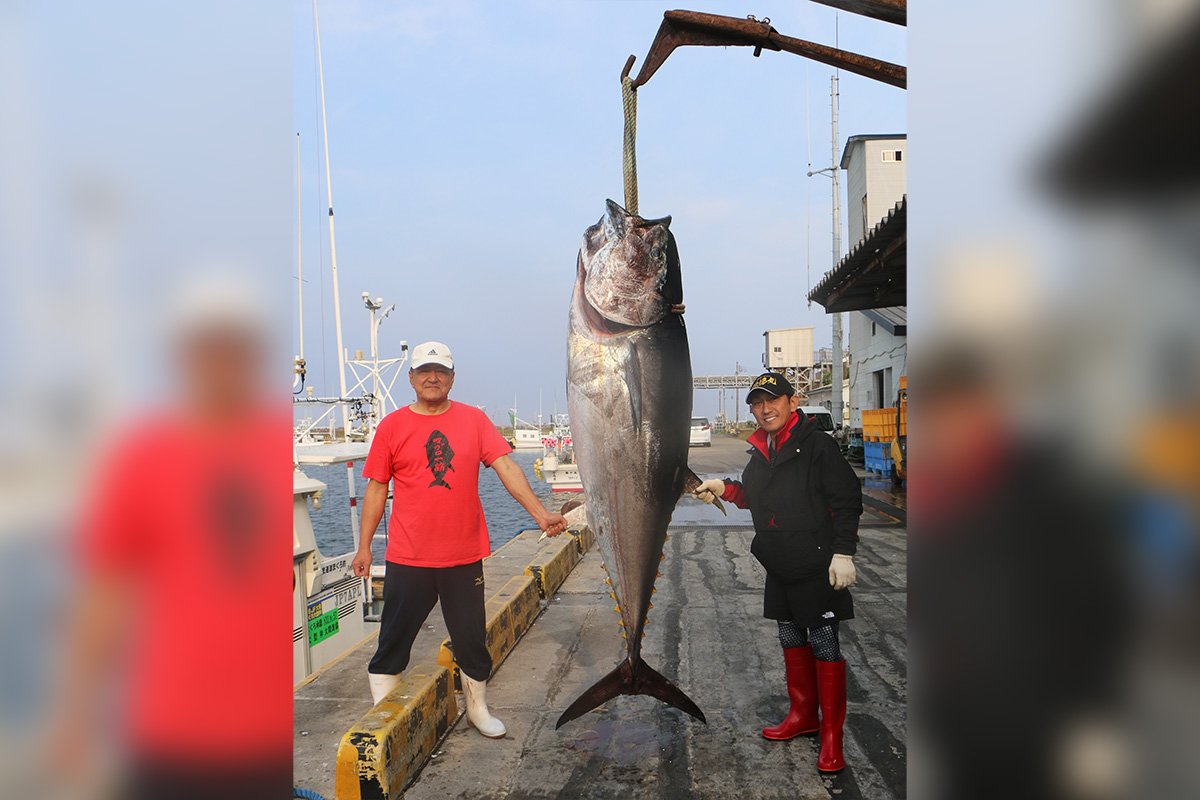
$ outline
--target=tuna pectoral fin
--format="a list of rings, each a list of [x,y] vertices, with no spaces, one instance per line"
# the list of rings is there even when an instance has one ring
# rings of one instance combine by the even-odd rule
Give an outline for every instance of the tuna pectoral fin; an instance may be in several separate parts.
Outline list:
[[[702,481],[690,468],[686,468],[683,487],[684,492],[691,493],[701,485]],[[722,514],[727,516],[727,512],[720,498],[714,498],[713,505],[719,509]]]
[[[647,665],[639,656],[623,661],[617,668],[586,691],[560,717],[555,728],[560,728],[566,723],[578,718],[619,695],[646,695],[654,697],[706,723],[705,716],[691,699],[667,679]]]

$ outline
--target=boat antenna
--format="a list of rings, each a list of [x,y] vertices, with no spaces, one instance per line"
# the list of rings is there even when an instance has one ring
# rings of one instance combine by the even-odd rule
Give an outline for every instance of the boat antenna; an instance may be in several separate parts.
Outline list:
[[[340,314],[339,288],[334,227],[334,212],[329,162],[325,96],[323,86],[323,67],[321,57],[318,14],[316,0],[313,0],[314,25],[319,83],[326,180],[326,194],[329,206],[328,214],[335,323],[336,338],[338,351],[339,381],[340,398],[346,398],[345,354]],[[349,411],[346,405],[342,403],[343,435],[349,433]]]

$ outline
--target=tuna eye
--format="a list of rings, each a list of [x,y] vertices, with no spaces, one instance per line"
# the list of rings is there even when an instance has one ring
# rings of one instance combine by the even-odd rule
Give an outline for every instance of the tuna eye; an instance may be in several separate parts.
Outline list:
[[[659,260],[663,258],[663,252],[661,247],[656,245],[652,248],[651,253],[651,257],[656,260]]]

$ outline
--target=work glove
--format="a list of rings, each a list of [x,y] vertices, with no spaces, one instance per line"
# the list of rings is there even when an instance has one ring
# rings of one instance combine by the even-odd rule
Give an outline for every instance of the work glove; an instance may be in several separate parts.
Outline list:
[[[840,554],[834,554],[829,569],[829,580],[832,587],[837,591],[848,587],[856,581],[856,570],[850,555]]]
[[[692,493],[693,497],[709,504],[714,504],[717,499],[723,496],[725,485],[724,481],[720,479],[709,479],[702,482]]]

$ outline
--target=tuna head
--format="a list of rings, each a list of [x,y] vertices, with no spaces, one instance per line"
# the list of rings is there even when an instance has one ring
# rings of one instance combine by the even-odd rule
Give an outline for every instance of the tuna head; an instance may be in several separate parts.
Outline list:
[[[630,214],[612,200],[607,200],[605,216],[585,232],[580,254],[580,267],[584,280],[584,296],[593,310],[608,322],[631,327],[649,327],[662,319],[672,303],[680,302],[682,291],[678,289],[679,259],[673,236],[668,229],[671,217],[649,220]]]

